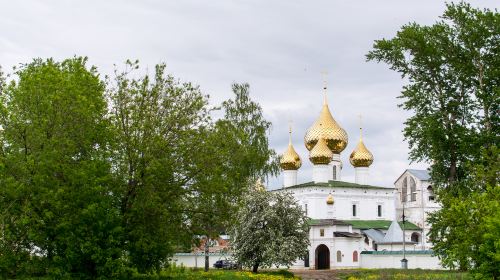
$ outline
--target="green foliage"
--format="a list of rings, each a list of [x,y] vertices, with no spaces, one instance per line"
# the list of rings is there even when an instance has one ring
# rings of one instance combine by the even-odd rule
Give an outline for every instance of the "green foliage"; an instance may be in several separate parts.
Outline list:
[[[198,144],[202,149],[196,151],[196,167],[197,173],[194,178],[193,189],[196,194],[190,198],[193,224],[193,232],[211,237],[216,237],[227,229],[232,223],[240,200],[243,194],[248,191],[248,187],[259,177],[269,174],[277,174],[278,170],[277,158],[274,150],[269,148],[267,133],[271,124],[264,119],[260,105],[250,99],[249,84],[233,84],[234,99],[226,100],[222,105],[224,116],[216,121],[214,125],[208,128]]]
[[[80,277],[111,276],[121,272],[121,252],[120,247],[122,232],[118,211],[114,211],[117,200],[111,195],[114,190],[110,167],[106,159],[109,155],[106,113],[106,103],[104,97],[104,86],[94,68],[86,67],[86,58],[72,58],[59,63],[49,59],[45,61],[38,59],[21,67],[16,73],[18,80],[5,87],[0,101],[1,106],[0,119],[1,130],[0,201],[2,212],[2,231],[0,263],[3,277],[13,277],[24,274],[46,274],[61,277],[71,275]]]
[[[153,76],[137,74],[139,63],[127,61],[125,72],[116,71],[113,79],[102,81],[94,67],[88,67],[86,58],[75,57],[61,62],[37,59],[14,72],[16,78],[7,83],[0,68],[0,212],[1,231],[0,246],[0,278],[35,276],[58,278],[130,278],[134,272],[151,273],[162,271],[175,251],[190,250],[197,234],[215,237],[226,230],[242,195],[252,179],[276,170],[274,151],[269,148],[266,133],[271,124],[263,118],[260,106],[249,98],[248,85],[234,85],[236,98],[223,103],[225,117],[213,122],[207,96],[190,83],[181,83],[165,72],[165,64],[156,65]]]
[[[268,192],[260,190],[255,190],[248,193],[248,194],[242,202],[242,206],[237,214],[237,220],[231,232],[232,243],[232,247],[236,261],[246,267],[252,267],[255,273],[259,267],[285,266],[289,266],[298,259],[303,257],[309,243],[308,237],[309,233],[308,219],[302,209],[290,193],[286,192]]]
[[[434,249],[446,266],[472,270],[486,277],[500,277],[498,262],[498,238],[496,222],[498,214],[498,160],[499,124],[498,120],[500,85],[500,14],[496,11],[476,9],[462,2],[458,4],[448,4],[441,21],[431,26],[423,26],[413,23],[403,26],[394,39],[376,41],[373,49],[367,56],[368,60],[382,61],[390,65],[391,69],[400,73],[408,82],[400,96],[404,101],[401,106],[414,114],[405,123],[404,134],[411,148],[410,159],[431,162],[431,177],[442,209],[430,215],[432,226],[430,236],[435,245]]]
[[[153,77],[147,75],[131,78],[133,70],[139,69],[138,62],[128,62],[127,67],[132,70],[116,74],[109,95],[115,138],[115,150],[113,156],[113,164],[116,168],[116,174],[120,181],[120,209],[123,219],[128,255],[133,266],[141,272],[149,272],[160,269],[178,246],[189,244],[190,236],[186,224],[187,218],[183,212],[190,206],[187,196],[190,192],[191,179],[197,171],[194,163],[196,153],[204,147],[198,143],[203,135],[200,131],[208,124],[207,97],[201,94],[198,88],[188,83],[181,84],[171,76],[165,74],[165,64],[157,65]]]

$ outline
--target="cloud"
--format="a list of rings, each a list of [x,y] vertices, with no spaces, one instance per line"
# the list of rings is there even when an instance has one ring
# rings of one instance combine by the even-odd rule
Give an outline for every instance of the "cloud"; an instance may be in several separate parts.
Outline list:
[[[60,59],[77,55],[87,56],[105,74],[111,74],[115,63],[119,66],[127,59],[140,59],[144,67],[152,69],[155,63],[166,62],[170,72],[178,78],[198,84],[204,92],[211,95],[214,105],[231,97],[231,82],[250,82],[253,98],[262,105],[266,117],[274,123],[270,136],[270,144],[280,154],[287,146],[288,120],[294,123],[294,143],[304,162],[299,177],[300,181],[310,181],[312,172],[302,140],[306,130],[318,116],[322,100],[322,70],[328,70],[329,94],[330,107],[335,118],[349,134],[350,143],[341,156],[344,162],[343,179],[352,181],[354,172],[347,160],[358,139],[358,114],[364,115],[365,142],[376,158],[371,168],[371,183],[388,187],[409,165],[407,144],[403,142],[401,131],[408,113],[397,108],[397,97],[403,84],[398,74],[388,70],[386,64],[366,63],[365,55],[371,48],[374,40],[393,37],[402,25],[411,22],[433,24],[444,9],[444,2],[431,0],[419,1],[285,1],[128,1],[120,0],[98,1],[7,1],[0,10],[0,62],[7,73],[16,64],[28,62],[35,57],[52,57]],[[500,6],[496,1],[470,1],[473,6],[496,8]],[[272,188],[280,187],[280,177],[268,182]],[[426,164],[413,164],[414,168],[424,168]]]

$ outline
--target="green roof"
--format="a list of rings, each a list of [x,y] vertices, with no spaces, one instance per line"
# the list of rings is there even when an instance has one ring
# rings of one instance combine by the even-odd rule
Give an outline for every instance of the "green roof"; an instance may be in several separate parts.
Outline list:
[[[363,185],[349,182],[339,181],[330,181],[327,183],[321,183],[309,182],[296,185],[285,188],[286,189],[294,188],[315,187],[320,187],[341,188],[352,188],[371,189],[377,189],[392,190],[395,188],[390,188],[378,186],[367,185]]]
[[[392,222],[393,221],[385,220],[343,220],[344,223],[351,224],[353,228],[360,229],[382,229],[387,230],[391,224]],[[412,223],[407,221],[406,223],[405,221],[405,229],[408,230],[421,230],[418,226]],[[402,222],[399,222],[399,224],[402,229]]]
[[[401,250],[399,251],[362,251],[361,254],[378,255],[403,255],[403,251]],[[434,252],[431,250],[408,250],[408,249],[404,251],[406,255],[429,255],[434,256]]]

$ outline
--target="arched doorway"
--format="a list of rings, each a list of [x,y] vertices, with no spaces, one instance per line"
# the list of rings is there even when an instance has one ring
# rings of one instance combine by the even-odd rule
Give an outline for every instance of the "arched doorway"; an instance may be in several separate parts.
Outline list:
[[[315,259],[316,269],[329,269],[330,267],[330,252],[327,246],[323,244],[321,244],[316,248],[315,253],[316,261]]]

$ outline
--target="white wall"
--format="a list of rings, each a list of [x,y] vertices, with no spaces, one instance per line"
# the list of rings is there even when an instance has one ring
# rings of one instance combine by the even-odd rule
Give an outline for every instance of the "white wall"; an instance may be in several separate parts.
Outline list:
[[[172,262],[179,266],[183,265],[183,266],[187,267],[200,268],[204,268],[205,262],[205,258],[204,254],[186,253],[180,254],[174,254],[173,259],[172,257]],[[210,268],[213,268],[213,264],[218,260],[223,259],[230,259],[232,255],[226,254],[211,253],[209,257],[209,264]]]
[[[401,254],[386,254],[382,255],[366,254],[361,254],[360,262],[361,268],[401,268],[401,260],[404,256]],[[407,254],[406,258],[408,261],[408,268],[411,269],[421,268],[424,269],[443,269],[438,258],[429,254]]]
[[[394,189],[389,188],[385,189],[341,188],[319,187],[307,187],[303,188],[292,188],[284,190],[290,191],[303,207],[307,204],[307,211],[308,217],[315,219],[364,220],[393,220],[395,216],[394,201]],[[334,196],[334,205],[328,205],[326,202],[327,198],[330,193]],[[352,205],[357,204],[357,214],[354,218],[352,214]],[[382,205],[382,216],[378,217],[377,209],[378,205]]]

